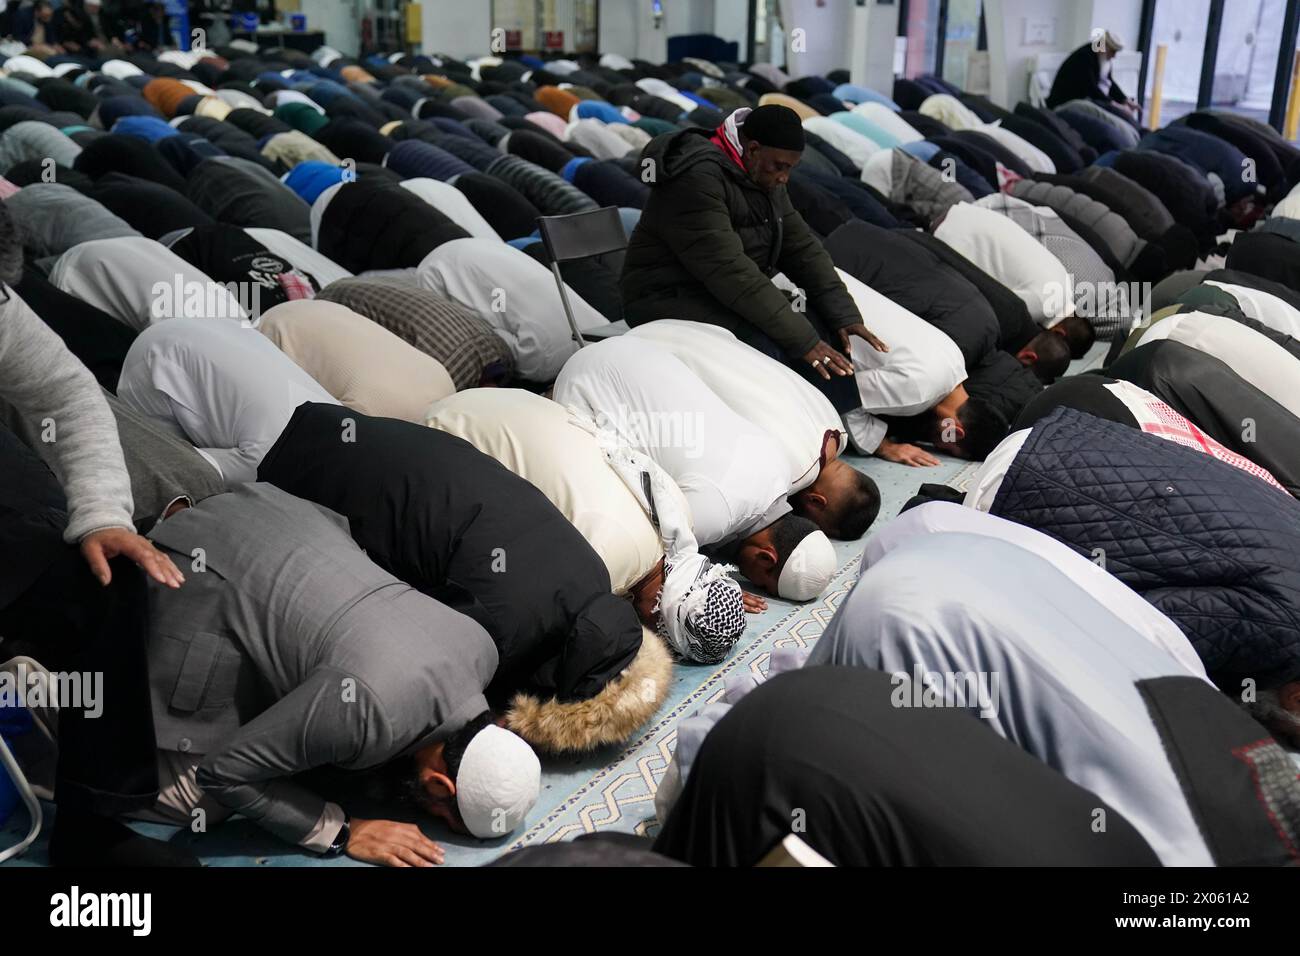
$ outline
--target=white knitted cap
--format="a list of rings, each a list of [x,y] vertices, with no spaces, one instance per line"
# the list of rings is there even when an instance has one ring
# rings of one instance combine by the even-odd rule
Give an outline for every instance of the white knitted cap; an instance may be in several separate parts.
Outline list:
[[[508,835],[519,827],[538,797],[540,788],[540,762],[531,747],[519,736],[496,725],[489,725],[474,736],[465,751],[456,778],[457,805],[467,829],[480,839],[496,839]]]
[[[825,534],[819,530],[807,535],[789,555],[778,578],[778,593],[780,597],[795,601],[806,601],[816,597],[827,587],[836,570],[836,559],[833,546]]]

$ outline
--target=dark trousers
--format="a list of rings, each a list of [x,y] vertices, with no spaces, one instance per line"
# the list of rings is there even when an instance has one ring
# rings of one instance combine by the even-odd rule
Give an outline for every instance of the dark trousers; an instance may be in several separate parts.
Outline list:
[[[50,670],[102,674],[100,701],[102,713],[87,719],[82,708],[61,708],[59,715],[59,753],[56,781],[56,804],[61,807],[111,816],[152,805],[158,794],[156,752],[146,658],[147,593],[143,572],[126,558],[111,561],[112,581],[108,587],[100,585],[77,549],[69,546],[27,589],[0,611],[0,658],[9,658],[15,642]]]
[[[768,336],[753,326],[746,323],[737,332],[737,337],[745,343],[794,370],[826,396],[838,413],[842,415],[862,406],[855,376],[840,376],[832,374],[829,380],[823,379],[821,375],[800,357],[791,357]],[[822,340],[837,350],[842,349],[837,336],[833,337],[828,328],[810,308],[805,314]]]

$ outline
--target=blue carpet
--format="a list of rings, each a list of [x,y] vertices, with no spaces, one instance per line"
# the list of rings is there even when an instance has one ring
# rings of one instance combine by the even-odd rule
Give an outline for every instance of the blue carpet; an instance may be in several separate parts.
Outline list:
[[[675,665],[671,690],[660,711],[629,744],[578,757],[543,761],[542,793],[524,828],[511,838],[489,843],[455,835],[437,821],[421,820],[427,834],[445,847],[448,866],[479,866],[513,848],[563,840],[588,832],[605,831],[654,834],[654,796],[656,785],[672,757],[677,722],[721,693],[724,679],[743,668],[762,674],[774,647],[810,644],[820,634],[855,579],[863,542],[835,542],[841,570],[820,599],[800,605],[769,598],[767,611],[750,616],[746,634],[726,662],[715,666]],[[141,832],[189,846],[208,866],[363,866],[347,858],[325,860],[278,841],[248,821],[236,818],[201,834],[154,824],[134,824]],[[878,481],[883,503],[877,527],[894,516],[923,482],[963,485],[976,466],[947,457],[935,468],[915,469],[878,460],[853,458],[849,461]],[[20,840],[28,825],[27,814],[20,808],[5,826],[1,846]],[[25,856],[9,865],[47,865],[46,840],[44,834]],[[356,816],[367,816],[365,807],[349,805]]]

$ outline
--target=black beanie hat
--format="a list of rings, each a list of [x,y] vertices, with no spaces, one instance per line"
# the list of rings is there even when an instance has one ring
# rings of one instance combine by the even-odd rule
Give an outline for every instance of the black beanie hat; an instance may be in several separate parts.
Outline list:
[[[744,119],[741,129],[745,137],[768,147],[802,152],[805,147],[804,131],[798,114],[786,106],[772,104],[758,107],[750,112]]]

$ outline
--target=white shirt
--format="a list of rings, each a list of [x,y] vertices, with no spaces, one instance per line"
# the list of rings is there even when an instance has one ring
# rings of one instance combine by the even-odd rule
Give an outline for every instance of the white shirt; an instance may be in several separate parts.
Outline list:
[[[1136,682],[1167,676],[1187,676],[1187,668],[1162,647],[1144,638],[1090,586],[1097,580],[1080,579],[1034,553],[1005,540],[968,533],[950,532],[913,536],[899,543],[861,577],[812,651],[808,665],[859,666],[908,675],[975,675],[984,685],[988,707],[968,706],[971,716],[1119,811],[1140,832],[1164,865],[1211,866],[1213,862]]]
[[[566,363],[555,384],[554,399],[595,423],[602,442],[630,448],[650,457],[673,479],[688,501],[695,535],[701,545],[717,544],[752,534],[788,512],[789,469],[783,447],[767,433],[733,411],[671,352],[640,337],[620,336],[583,348]]]
[[[1235,298],[1243,313],[1273,329],[1300,339],[1300,311],[1284,300],[1268,292],[1243,286],[1206,279],[1205,284],[1219,288],[1227,292]]]
[[[1098,91],[1105,95],[1109,95],[1113,80],[1112,76],[1113,66],[1112,58],[1107,56],[1103,53],[1099,53],[1099,72]]]
[[[297,90],[278,90],[270,94],[269,98],[272,105],[277,107],[291,103],[304,103],[322,114],[326,113],[324,108],[304,93]]]
[[[1152,325],[1137,343],[1139,347],[1164,338],[1174,340],[1211,355],[1223,361],[1245,380],[1267,394],[1293,414],[1300,415],[1300,361],[1266,336],[1229,318],[1196,312],[1171,315]]]
[[[1300,184],[1296,184],[1285,198],[1276,204],[1270,214],[1270,218],[1277,217],[1296,219],[1300,219]]]
[[[894,148],[881,150],[871,155],[863,166],[861,174],[861,180],[881,194],[887,197],[891,195],[893,187]]]
[[[847,442],[838,414],[825,395],[784,364],[739,341],[730,331],[707,323],[676,320],[660,320],[633,328],[627,335],[647,339],[668,350],[704,382],[730,409],[774,437],[785,450],[790,476],[790,495],[815,482],[820,470],[821,450],[827,431],[839,434],[838,450],[842,452]]]
[[[1024,301],[1032,318],[1044,327],[1050,328],[1064,316],[1067,302],[1072,307],[1073,298],[1069,275],[1064,265],[1029,233],[1008,218],[974,204],[962,202],[951,207],[934,235],[1012,291]]]
[[[700,104],[683,95],[681,91],[664,80],[652,77],[646,77],[636,81],[635,85],[643,91],[649,94],[671,102],[680,107],[683,113],[689,113],[698,108]]]
[[[623,594],[649,574],[664,556],[663,543],[649,518],[617,472],[608,466],[595,435],[572,423],[570,413],[559,404],[522,389],[476,388],[456,393],[434,404],[427,413],[426,424],[466,440],[539,489],[572,523],[606,563],[614,593]]]
[[[307,402],[338,404],[333,397],[256,329],[231,322],[197,319],[174,319],[149,328],[136,339],[127,354],[118,387],[118,397],[140,413],[169,425],[178,425],[187,438],[220,471],[228,486],[255,480],[258,465],[280,435],[298,405]]]
[[[1000,517],[949,502],[935,501],[911,509],[890,521],[869,538],[863,554],[861,569],[863,573],[904,542],[919,535],[949,532],[961,532],[1002,539],[1047,561],[1079,584],[1151,643],[1169,653],[1193,676],[1209,681],[1203,663],[1178,625],[1113,575],[1061,542],[1039,531]]]
[[[903,144],[922,141],[924,137],[905,120],[884,104],[868,100],[853,107],[852,112],[862,116],[893,135]]]
[[[53,69],[42,61],[25,53],[7,58],[4,64],[7,73],[23,73],[40,78],[46,78],[54,75]],[[115,76],[108,68],[114,63],[122,63],[124,61],[110,60],[100,69],[108,75]],[[130,67],[135,70],[134,74],[128,73],[124,75],[139,75],[142,71],[135,67]]]
[[[319,245],[319,231],[323,216],[330,202],[345,183],[339,182],[330,186],[321,192],[311,206],[310,219],[312,246],[317,249]]]
[[[908,416],[929,410],[966,378],[964,360],[955,343],[939,329],[872,289],[847,272],[837,269],[838,274],[870,328],[890,349],[882,354],[857,337],[851,338],[851,352],[862,410],[845,416],[856,446],[869,455],[886,435],[887,427],[876,415]]]
[[[482,316],[507,343],[515,355],[519,376],[532,382],[550,382],[576,348],[554,277],[548,268],[507,243],[485,239],[467,238],[448,241],[430,252],[417,268],[421,286],[458,302]],[[579,328],[584,330],[607,324],[607,319],[570,288],[566,292]]]
[[[415,194],[467,231],[472,237],[502,241],[501,237],[472,204],[466,195],[450,183],[426,177],[404,179],[399,185]]]
[[[1048,155],[1029,142],[1013,132],[1002,127],[998,122],[981,125],[976,131],[991,137],[1013,153],[1033,171],[1052,174],[1057,172],[1055,165]]]
[[[216,97],[232,109],[250,109],[268,115],[272,112],[262,102],[250,94],[238,89],[220,89],[215,92]],[[317,105],[317,110],[323,113],[323,109]]]
[[[57,260],[50,273],[50,282],[58,288],[106,312],[133,329],[142,330],[160,321],[181,317],[243,320],[248,314],[237,297],[231,294],[226,285],[211,278],[155,240],[143,237],[116,237],[85,242],[72,247]]]
[[[983,512],[990,512],[1001,484],[1011,465],[1020,452],[1032,429],[1027,428],[1011,433],[990,453],[971,480],[962,505]]]
[[[595,160],[619,159],[631,152],[634,148],[633,144],[619,135],[602,121],[594,118],[576,118],[568,124],[562,138],[563,142],[572,142],[586,149]]]
[[[958,99],[948,94],[936,94],[928,97],[923,101],[919,109],[920,113],[940,121],[955,131],[972,129],[979,130],[986,124],[977,115]]]
[[[255,227],[247,227],[244,231],[270,251],[286,260],[297,269],[312,276],[322,288],[337,280],[353,277],[351,272],[298,239],[278,229]]]
[[[871,155],[882,150],[881,146],[869,138],[827,117],[817,116],[803,121],[804,129],[827,141],[833,147],[846,155],[860,172]]]

